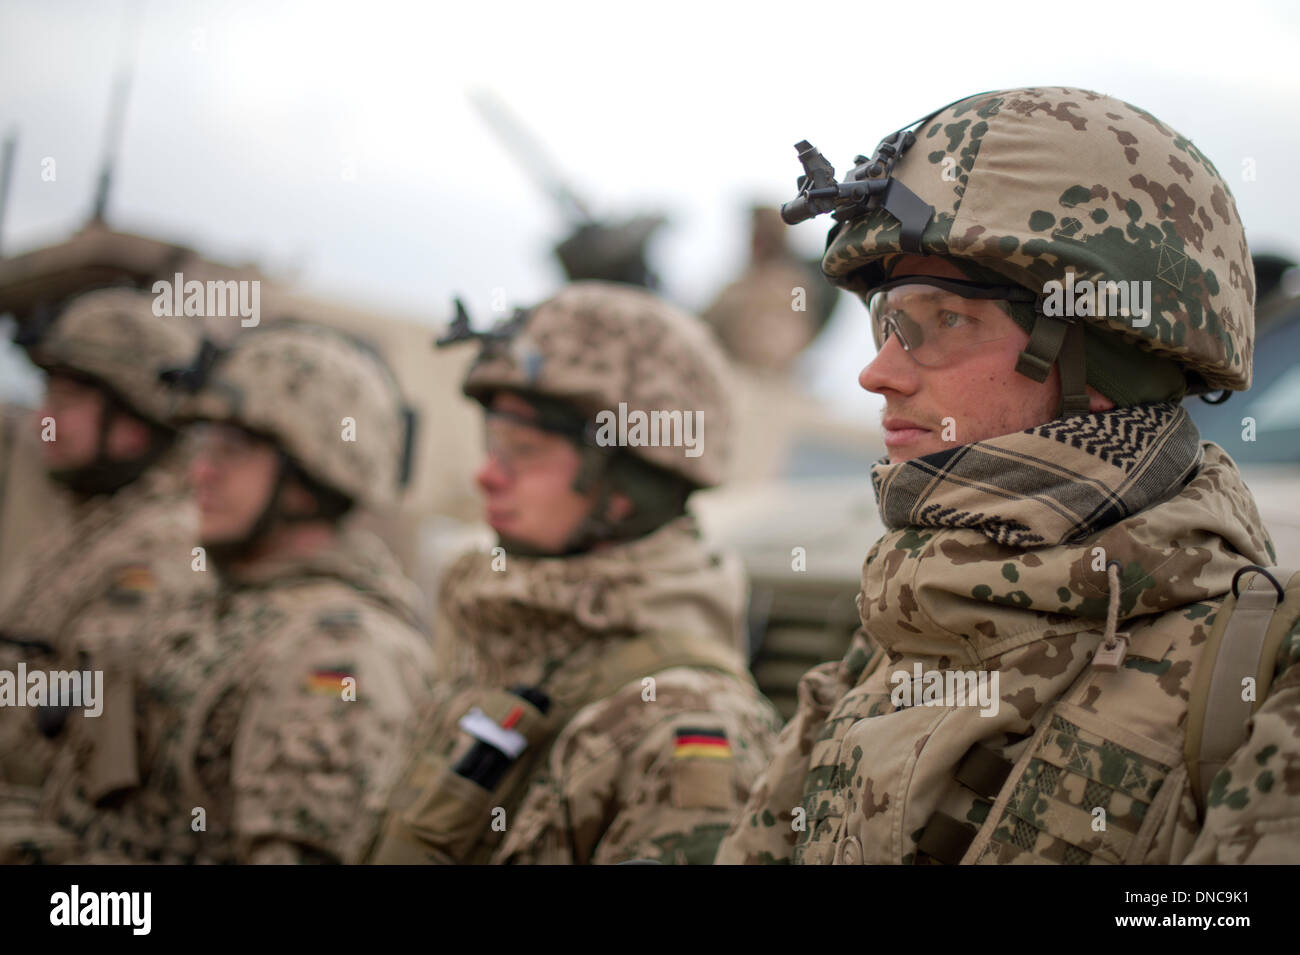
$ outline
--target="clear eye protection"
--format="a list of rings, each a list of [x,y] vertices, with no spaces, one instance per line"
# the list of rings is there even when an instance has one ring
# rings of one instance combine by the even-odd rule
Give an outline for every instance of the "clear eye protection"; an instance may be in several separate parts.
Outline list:
[[[241,461],[268,442],[237,426],[216,422],[201,421],[190,426],[185,434],[190,452],[218,463],[226,464]]]
[[[554,455],[560,446],[575,446],[577,440],[571,428],[502,411],[489,410],[484,414],[484,445],[486,453],[497,460],[504,470],[513,476]]]
[[[926,367],[940,367],[957,359],[979,346],[1013,336],[1019,328],[1011,317],[1011,303],[1034,303],[1038,297],[1031,291],[1014,285],[991,285],[926,276],[906,276],[883,284],[864,297],[868,308],[873,339],[878,352],[895,336],[904,350],[919,364]]]

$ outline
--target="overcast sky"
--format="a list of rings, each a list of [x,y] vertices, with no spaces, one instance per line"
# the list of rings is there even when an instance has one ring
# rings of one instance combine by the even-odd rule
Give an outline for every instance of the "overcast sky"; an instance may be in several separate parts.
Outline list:
[[[672,220],[652,248],[669,297],[697,309],[740,268],[746,254],[747,205],[790,199],[798,169],[792,143],[808,137],[841,171],[887,133],[966,93],[1023,85],[1074,85],[1110,93],[1148,110],[1195,141],[1231,184],[1253,248],[1300,256],[1300,72],[1300,13],[1288,3],[1181,3],[998,4],[610,3],[396,3],[0,0],[0,133],[17,128],[21,137],[3,246],[9,254],[60,239],[83,222],[91,202],[111,85],[124,41],[135,33],[136,67],[109,223],[185,242],[212,256],[297,273],[308,288],[441,321],[457,291],[484,317],[498,287],[514,305],[541,298],[560,280],[548,250],[563,221],[475,113],[465,91],[487,87],[509,104],[597,212],[665,211]],[[854,377],[871,352],[860,305],[846,301],[802,372],[844,414],[875,416]],[[825,219],[798,226],[796,240],[811,253],[821,248]],[[56,181],[40,178],[45,158],[55,159]]]

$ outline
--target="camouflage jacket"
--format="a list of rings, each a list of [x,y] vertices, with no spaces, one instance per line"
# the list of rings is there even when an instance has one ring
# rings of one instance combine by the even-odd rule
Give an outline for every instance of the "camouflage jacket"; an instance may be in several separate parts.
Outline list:
[[[212,590],[209,576],[192,569],[198,515],[182,479],[180,459],[172,455],[132,483],[110,495],[97,495],[75,504],[67,524],[36,548],[25,574],[0,612],[0,670],[15,674],[23,663],[27,672],[82,669],[83,654],[96,655],[106,647],[138,645],[170,607]],[[0,706],[0,846],[27,843],[22,854],[39,855],[41,839],[31,831],[36,799],[64,733],[49,737],[37,727],[37,708]]]
[[[111,668],[130,674],[106,688],[133,699],[126,733],[107,719],[80,721],[77,743],[55,769],[47,796],[47,812],[80,837],[84,861],[220,862],[355,862],[371,840],[416,707],[428,691],[433,655],[416,617],[417,593],[378,538],[353,530],[342,535],[338,546],[308,557],[261,561],[255,568],[224,579],[214,598],[195,601],[169,618],[126,665]]]
[[[692,520],[683,518],[640,540],[575,557],[542,559],[469,553],[450,568],[441,587],[439,641],[449,632],[454,641],[453,679],[438,689],[402,785],[394,792],[384,836],[373,858],[376,862],[611,863],[639,857],[682,863],[710,863],[718,842],[769,756],[780,718],[749,680],[740,651],[744,585],[738,567],[703,548]],[[476,743],[461,721],[477,705],[492,714],[488,699],[517,686],[543,687],[564,715],[549,737],[534,744],[541,756],[526,769],[513,801],[474,785],[449,771]],[[682,634],[697,653],[731,661],[717,667],[674,665],[651,649],[642,657],[643,667],[599,698],[565,712],[564,701],[609,660],[631,649],[652,647],[654,634]],[[446,816],[451,802],[462,797],[484,801],[452,826],[464,853],[451,853],[422,834],[422,819]]]
[[[813,669],[801,680],[799,709],[779,739],[777,755],[724,841],[717,861],[729,863],[1172,863],[1216,859],[1300,862],[1297,834],[1297,640],[1284,644],[1277,662],[1281,675],[1254,721],[1253,736],[1212,786],[1206,820],[1199,821],[1182,754],[1189,693],[1201,651],[1237,568],[1271,562],[1271,547],[1255,505],[1230,458],[1212,443],[1189,448],[1182,410],[1147,429],[1139,410],[1110,413],[1115,428],[1081,439],[1079,422],[1049,426],[896,465],[879,466],[873,474],[888,527],[864,563],[859,609],[864,628],[843,660]],[[1112,590],[1118,589],[1118,617],[1128,635],[1127,654],[1115,670],[1096,659]],[[1052,476],[1035,476],[1026,461],[1037,459]],[[1264,833],[1290,833],[1269,848]],[[912,524],[899,523],[899,494]],[[909,480],[924,492],[906,495]],[[1146,484],[1145,498],[1127,498]]]

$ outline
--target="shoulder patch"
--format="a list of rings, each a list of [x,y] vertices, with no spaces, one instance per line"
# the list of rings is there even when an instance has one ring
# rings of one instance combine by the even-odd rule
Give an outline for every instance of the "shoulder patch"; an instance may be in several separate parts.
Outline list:
[[[729,741],[723,729],[705,729],[690,727],[676,728],[673,756],[674,760],[695,758],[714,759],[730,759],[733,755]]]
[[[737,806],[733,787],[734,769],[733,753],[725,731],[720,728],[683,727],[676,728],[670,772],[671,803],[674,807],[686,809],[731,809]]]
[[[156,578],[150,566],[146,564],[132,564],[119,567],[113,573],[107,597],[113,602],[127,605],[138,604],[155,591],[157,586]]]
[[[342,695],[347,686],[355,687],[356,682],[353,665],[349,663],[342,663],[331,666],[312,668],[304,678],[304,690],[310,694],[331,695]],[[352,680],[351,684],[345,684],[344,680]]]

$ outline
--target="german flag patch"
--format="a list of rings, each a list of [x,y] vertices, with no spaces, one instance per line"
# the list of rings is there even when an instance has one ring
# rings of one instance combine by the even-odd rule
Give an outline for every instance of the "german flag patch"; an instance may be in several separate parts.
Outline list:
[[[112,582],[108,595],[109,599],[115,603],[130,605],[138,604],[155,591],[157,584],[154,574],[150,566],[146,564],[134,564],[121,566],[113,572]]]
[[[345,687],[344,680],[349,678],[353,681],[350,685],[355,686],[354,672],[350,664],[331,667],[314,669],[307,675],[304,687],[308,693],[341,696]]]
[[[706,758],[704,759],[730,759],[733,753],[725,732],[720,729],[706,729],[686,727],[676,729],[673,759]]]

